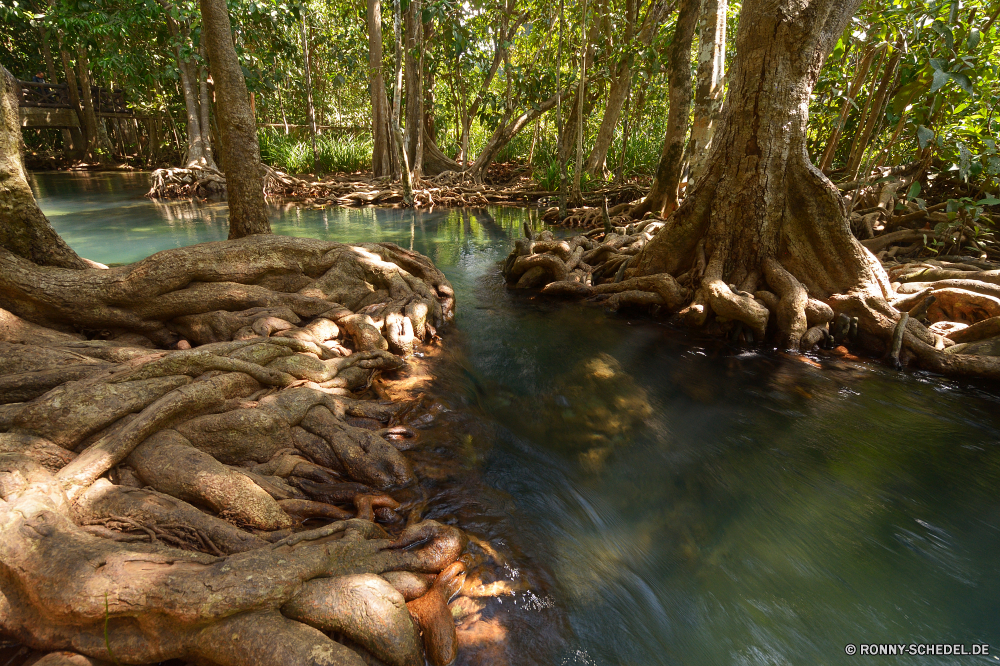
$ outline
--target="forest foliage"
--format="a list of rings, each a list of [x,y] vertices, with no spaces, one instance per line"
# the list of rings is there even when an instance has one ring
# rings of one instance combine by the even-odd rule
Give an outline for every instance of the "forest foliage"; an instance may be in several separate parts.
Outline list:
[[[462,115],[471,113],[470,152],[473,159],[503,120],[541,103],[563,87],[561,124],[571,130],[583,57],[587,63],[584,102],[584,157],[591,152],[616,77],[627,62],[630,85],[603,171],[584,175],[584,183],[614,178],[648,180],[655,170],[664,135],[668,97],[667,51],[673,39],[678,0],[566,0],[560,3],[526,0],[484,1],[426,0],[419,6],[423,24],[424,106],[428,131],[446,156],[456,158],[462,150]],[[810,151],[813,161],[847,180],[876,166],[905,164],[933,151],[935,164],[957,180],[981,182],[992,192],[1000,171],[995,118],[1000,101],[1000,51],[995,0],[893,1],[865,2],[820,74],[810,109]],[[343,1],[233,0],[229,2],[237,50],[253,97],[265,160],[296,173],[370,169],[371,114],[365,5]],[[178,58],[202,65],[199,11],[192,0],[1,0],[0,61],[25,81],[38,71],[46,72],[43,41],[64,49],[75,64],[78,45],[86,49],[93,83],[125,90],[129,102],[137,111],[168,118],[171,130],[156,137],[164,149],[182,154],[186,124]],[[545,188],[559,183],[558,118],[548,111],[518,134],[497,155],[495,162],[531,163],[534,178]],[[392,101],[396,4],[382,6],[383,78]],[[314,164],[309,155],[303,46],[308,49],[321,159]],[[35,150],[55,149],[59,141],[56,132],[26,132],[26,141]],[[731,61],[740,3],[728,3],[727,60]],[[691,53],[691,77],[697,72],[698,35]],[[644,21],[654,23],[644,41],[639,30]],[[185,28],[174,34],[168,27],[168,17]],[[410,1],[403,0],[397,10],[406,14]]]

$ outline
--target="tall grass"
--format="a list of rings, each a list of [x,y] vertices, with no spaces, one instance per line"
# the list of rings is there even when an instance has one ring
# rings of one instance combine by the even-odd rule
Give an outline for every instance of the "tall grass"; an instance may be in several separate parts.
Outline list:
[[[338,173],[371,170],[372,141],[370,137],[342,134],[324,134],[317,137],[318,170],[323,173]],[[269,127],[258,130],[263,162],[293,174],[314,173],[311,142],[307,133],[285,134],[279,129]],[[632,128],[625,154],[623,177],[627,179],[649,177],[654,174],[659,160],[665,129],[660,122],[652,122]],[[554,126],[538,137],[531,165],[537,182],[542,189],[555,190],[559,184],[559,168],[556,156],[556,140]],[[533,127],[527,127],[498,153],[495,162],[527,162],[532,142]],[[621,156],[621,126],[608,156],[608,169],[616,174]],[[489,134],[476,123],[473,128],[472,143],[484,144]],[[451,135],[440,136],[442,148],[448,155],[458,151]],[[591,183],[584,173],[584,188],[599,186],[598,180]],[[574,159],[570,159],[567,168],[570,181],[573,177]]]
[[[659,160],[665,134],[665,127],[661,127],[656,124],[652,124],[648,126],[642,126],[631,129],[629,140],[625,153],[623,176],[625,180],[637,177],[649,177],[655,173]],[[619,129],[613,149],[608,156],[607,166],[612,173],[616,173],[621,160],[621,127]]]
[[[369,137],[344,134],[325,134],[317,136],[317,169],[323,173],[337,173],[370,170],[373,144]],[[258,129],[262,161],[292,174],[314,173],[312,145],[308,135],[285,134],[277,129],[271,127]]]

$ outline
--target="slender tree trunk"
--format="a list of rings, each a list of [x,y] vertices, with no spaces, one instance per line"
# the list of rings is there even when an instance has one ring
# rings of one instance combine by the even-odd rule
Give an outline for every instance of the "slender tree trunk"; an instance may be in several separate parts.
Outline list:
[[[608,153],[613,142],[615,131],[621,116],[622,109],[631,92],[632,70],[633,55],[630,53],[623,57],[611,80],[606,107],[593,147],[588,157],[585,170],[595,177],[605,177],[608,170],[606,165]],[[638,0],[628,0],[626,14],[625,47],[629,48],[633,39],[638,11]],[[651,6],[645,23],[655,22],[657,28],[663,3],[654,1]],[[640,31],[640,42],[647,46],[656,28]]]
[[[533,159],[535,151],[536,145],[538,141],[540,129],[540,119],[536,119],[532,136],[532,141],[530,147],[528,159],[528,163],[529,167],[533,162]]]
[[[632,88],[632,54],[623,55],[617,68],[612,75],[607,104],[591,150],[584,168],[594,178],[606,178],[608,171],[608,152],[615,137],[615,129],[621,116],[622,108]],[[625,38],[623,42],[626,49],[630,48],[635,31],[635,24],[638,13],[638,0],[627,0],[625,12]],[[654,2],[649,11],[653,12],[657,11],[658,3]]]
[[[561,78],[562,62],[563,33],[565,8],[564,0],[560,0],[559,9],[559,23],[557,52],[556,93],[557,141],[556,155],[559,162],[559,172],[560,176],[559,187],[559,215],[560,221],[566,217],[567,197],[567,179],[566,162],[564,149],[565,145],[565,135],[563,119]]]
[[[191,61],[183,57],[182,42],[186,44],[190,43],[190,27],[187,22],[181,24],[170,14],[174,8],[169,0],[158,0],[161,6],[167,14],[167,25],[174,42],[174,54],[180,78],[180,85],[185,105],[187,128],[187,149],[184,161],[185,166],[189,168],[209,166],[204,140],[208,129],[203,127],[199,106],[200,75],[198,70]],[[203,29],[202,42],[205,39]]]
[[[315,110],[313,100],[313,91],[311,75],[311,67],[310,50],[308,40],[306,17],[304,14],[301,26],[301,37],[303,50],[304,66],[304,75],[306,91],[307,111],[308,123],[310,131],[313,157],[313,168],[314,172],[318,172],[318,154],[316,140],[316,135],[317,131]]]
[[[847,99],[842,103],[840,115],[829,139],[818,167],[824,172],[831,166],[840,136],[852,105],[866,79],[872,61],[878,49],[870,46],[865,52],[850,86]]]
[[[415,20],[417,27],[417,42],[419,50],[417,61],[416,85],[414,90],[415,104],[415,125],[416,145],[414,151],[414,159],[412,170],[415,178],[418,182],[423,173],[425,135],[424,118],[425,114],[424,107],[425,70],[424,53],[424,23],[421,18],[422,12],[419,0],[411,0],[417,5],[415,9]]]
[[[40,265],[68,268],[86,268],[87,264],[57,235],[35,202],[21,157],[21,132],[19,114],[19,102],[20,88],[15,78],[0,65],[0,248],[6,250]]]
[[[631,83],[631,69],[623,65],[619,70],[618,75],[612,79],[604,115],[585,167],[586,171],[596,178],[604,177],[607,171],[607,156],[613,141],[616,128],[620,118],[623,106],[630,93]]]
[[[425,73],[426,79],[424,86],[424,100],[423,104],[424,118],[424,125],[426,136],[433,142],[437,142],[437,131],[434,114],[435,102],[435,77],[433,71],[429,71]],[[424,28],[425,36],[424,41],[425,45],[431,40],[431,36],[427,34],[430,32],[426,23]]]
[[[372,108],[372,125],[373,147],[372,162],[373,174],[377,177],[392,175],[390,115],[383,74],[382,64],[383,58],[380,0],[367,0],[369,77],[369,89]]]
[[[688,154],[692,156],[689,183],[693,183],[703,172],[706,157],[710,147],[715,124],[721,109],[725,60],[727,0],[703,0],[699,25],[699,39],[697,81],[694,104],[694,117]]]
[[[575,159],[573,189],[572,194],[574,201],[578,202],[582,200],[581,185],[583,158],[583,145],[586,132],[586,125],[584,117],[584,104],[586,96],[587,68],[589,57],[589,43],[587,25],[588,0],[583,0],[582,13],[580,64],[581,68],[579,85],[577,91],[576,130],[576,154]]]
[[[503,122],[493,133],[474,163],[467,170],[476,180],[481,180],[486,171],[497,155],[518,133],[548,110],[555,108],[561,95],[557,94],[539,103],[511,120]]]
[[[864,107],[859,117],[857,127],[860,128],[865,126],[873,110],[873,103],[875,100],[874,90],[870,89],[868,93],[865,97]],[[848,154],[847,167],[850,172],[856,153],[861,136],[861,132],[855,132],[852,137],[850,148]],[[884,63],[888,44],[882,44],[879,50],[879,59],[872,72],[873,79],[876,78]],[[872,87],[875,85],[873,80]]]
[[[208,53],[205,41],[205,30],[201,32],[200,54],[205,64],[199,68],[199,89],[200,99],[199,108],[200,112],[199,127],[204,158],[206,166],[218,169],[214,159],[210,131],[211,100],[208,83],[209,69],[207,65],[208,59]]]
[[[423,160],[424,127],[423,58],[422,43],[423,23],[421,19],[421,8],[419,0],[411,0],[409,7],[404,16],[405,39],[404,52],[405,106],[405,146],[413,180],[419,179],[422,170]]]
[[[625,114],[620,154],[615,176],[615,182],[620,183],[624,181],[624,172],[629,140],[632,127],[630,111],[632,93],[630,88],[629,96],[626,101],[624,113]],[[638,103],[635,110],[634,117],[638,118],[641,117],[641,113],[645,99],[645,90],[640,90]]]
[[[283,103],[283,99],[281,93],[281,86],[279,85],[276,90],[276,94],[283,123],[284,127],[284,134],[287,136],[289,133],[289,125]]]
[[[79,128],[79,137],[77,157],[83,158],[89,151],[92,140],[87,131],[87,124],[80,96],[77,78],[68,52],[61,48],[61,38],[57,32],[57,37],[60,44],[60,58],[62,63],[64,75],[67,82],[67,89],[71,105],[78,118]]]
[[[233,42],[229,15],[225,0],[201,0],[202,29],[207,31],[206,40],[217,95],[216,114],[220,129],[221,149],[227,183],[229,210],[229,239],[271,232],[263,193],[264,181],[255,121],[250,111],[246,85]]]
[[[40,35],[43,57],[45,62],[48,79],[51,84],[57,84],[59,79],[50,47],[49,34],[48,30],[39,24],[38,30]],[[71,157],[76,156],[82,146],[79,138],[76,139],[70,129],[62,129],[61,132],[65,154]]]
[[[89,75],[89,61],[86,54],[86,46],[77,46],[77,76],[79,81],[82,105],[84,113],[85,126],[88,139],[88,152],[92,160],[96,158],[104,163],[108,158],[106,145],[100,141],[99,132],[93,97],[91,93],[91,85]]]
[[[848,180],[857,180],[864,155],[877,123],[884,116],[884,106],[895,78],[897,68],[901,55],[901,50],[897,49],[886,65],[884,72],[873,101],[872,110],[859,135],[858,145],[851,155],[847,168]]]
[[[404,135],[400,124],[403,80],[403,65],[404,61],[403,48],[402,17],[401,13],[400,0],[394,0],[394,43],[395,67],[393,89],[392,125],[394,156],[404,190],[404,204],[411,207],[414,202],[411,175],[407,151],[404,141]]]
[[[691,47],[700,4],[697,0],[682,0],[669,56],[669,106],[666,136],[656,174],[649,193],[632,213],[639,216],[651,211],[660,214],[668,214],[677,208],[678,187],[683,163],[685,139],[689,123],[692,92],[690,69]]]
[[[178,67],[180,74],[180,81],[184,99],[187,122],[188,147],[185,165],[189,167],[204,166],[205,162],[204,150],[198,105],[198,93],[194,83],[192,73],[193,68],[188,61],[181,61],[180,48],[177,48]]]
[[[416,153],[419,129],[422,125],[422,115],[420,109],[422,98],[420,83],[419,60],[415,55],[418,43],[420,21],[417,19],[419,0],[411,0],[403,18],[404,36],[404,46],[403,51],[404,59],[405,113],[404,141],[408,160],[412,170],[416,161]]]

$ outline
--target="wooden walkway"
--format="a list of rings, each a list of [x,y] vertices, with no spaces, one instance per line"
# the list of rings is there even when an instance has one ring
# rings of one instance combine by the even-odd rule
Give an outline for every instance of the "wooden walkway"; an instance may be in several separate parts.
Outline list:
[[[70,100],[67,84],[54,84],[19,81],[21,92],[19,100],[19,112],[21,128],[80,129],[80,119],[76,110]],[[126,104],[124,91],[106,89],[91,85],[91,94],[94,105],[95,115],[99,117],[119,117],[136,118],[135,113]]]

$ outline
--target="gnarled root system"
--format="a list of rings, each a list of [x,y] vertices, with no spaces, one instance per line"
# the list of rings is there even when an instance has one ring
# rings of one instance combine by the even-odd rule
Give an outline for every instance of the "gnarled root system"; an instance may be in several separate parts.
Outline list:
[[[426,580],[454,564],[467,542],[462,531],[411,515],[406,521],[390,491],[414,483],[412,465],[395,445],[407,431],[389,423],[404,405],[362,398],[376,374],[401,367],[403,357],[452,317],[452,287],[425,257],[385,244],[351,246],[312,240],[262,236],[162,252],[129,267],[82,271],[42,268],[0,250],[0,512],[0,631],[37,650],[54,652],[41,663],[152,663],[175,658],[222,665],[362,665],[364,659],[333,636],[392,666],[418,666],[427,655],[436,665],[454,659],[454,623],[439,605],[456,573],[432,585]]]
[[[701,195],[718,187],[711,172],[700,181],[681,207],[665,220],[650,217],[618,227],[606,219],[604,229],[558,240],[549,231],[519,239],[500,268],[509,286],[516,289],[536,289],[555,297],[589,299],[615,311],[624,307],[671,315],[677,320],[751,345],[767,341],[793,351],[854,345],[885,355],[895,363],[913,360],[922,367],[945,374],[1000,378],[1000,335],[1000,265],[965,258],[882,263],[850,233],[846,208],[835,188],[803,160],[788,178],[782,195],[790,202],[765,230],[738,225],[737,202],[720,195],[713,201]]]

